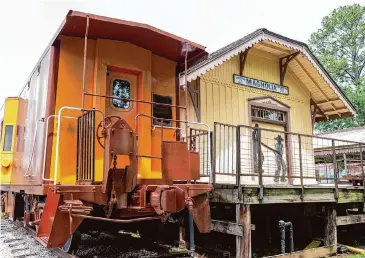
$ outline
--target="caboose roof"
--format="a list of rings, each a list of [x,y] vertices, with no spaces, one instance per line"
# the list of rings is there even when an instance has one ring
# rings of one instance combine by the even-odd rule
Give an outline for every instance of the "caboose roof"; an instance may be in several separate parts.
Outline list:
[[[321,111],[321,114],[316,114],[316,121],[352,116],[356,113],[355,108],[311,51],[305,43],[295,40],[289,38],[263,28],[255,31],[232,43],[210,54],[206,59],[201,61],[188,69],[187,77],[188,81],[194,80],[227,61],[233,57],[238,55],[248,49],[253,48],[266,52],[272,56],[276,56],[278,59],[296,52],[300,53],[289,63],[288,68],[289,73],[293,76],[300,85],[308,89],[311,94],[311,98]],[[183,74],[181,74],[181,81],[183,81]]]
[[[49,50],[50,46],[54,44],[60,35],[79,37],[85,38],[87,15],[89,18],[89,25],[88,38],[95,39],[99,38],[126,41],[151,51],[155,54],[176,62],[180,68],[184,62],[186,56],[182,53],[183,43],[187,42],[191,47],[188,56],[188,67],[193,63],[207,56],[206,47],[149,25],[91,14],[70,10],[67,14],[65,18],[46,49],[43,53],[32,71],[19,95],[19,96],[26,86],[28,82],[37,69],[38,65],[43,59]]]
[[[198,55],[201,57],[208,53],[205,52],[205,47],[201,45],[175,35],[146,24],[128,21],[85,13],[71,10],[67,15],[59,31],[58,35],[63,35],[75,37],[84,37],[86,29],[87,15],[89,18],[89,23],[88,38],[95,39],[99,38],[116,40],[129,42],[149,50],[158,55],[174,61],[178,63],[184,62],[185,57],[182,52],[183,43],[186,42],[191,46],[193,46],[193,51],[189,52],[188,59],[196,59]]]

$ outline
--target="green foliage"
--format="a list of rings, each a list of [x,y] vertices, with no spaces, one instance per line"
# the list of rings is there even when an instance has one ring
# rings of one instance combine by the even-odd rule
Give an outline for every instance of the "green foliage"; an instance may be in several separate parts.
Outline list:
[[[322,20],[322,27],[316,32],[312,34],[309,41],[310,47],[333,78],[342,89],[351,102],[355,105],[358,115],[354,118],[347,118],[339,120],[317,123],[314,128],[318,131],[329,131],[356,127],[365,125],[365,7],[358,4],[343,6],[336,9]]]

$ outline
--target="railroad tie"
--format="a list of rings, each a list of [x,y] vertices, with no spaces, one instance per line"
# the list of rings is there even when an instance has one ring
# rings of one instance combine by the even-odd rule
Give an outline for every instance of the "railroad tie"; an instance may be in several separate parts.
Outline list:
[[[27,258],[32,256],[36,256],[39,254],[35,253],[33,254],[28,254],[16,255],[12,257],[14,258]]]
[[[25,244],[25,242],[19,242],[21,243],[15,243],[11,244],[11,243],[7,245],[11,248]]]
[[[5,243],[9,243],[17,241],[24,240],[21,238],[16,238],[12,239],[6,239],[2,242]]]
[[[12,248],[11,253],[14,253],[24,251],[29,250],[29,248],[15,248],[17,249],[13,249]]]

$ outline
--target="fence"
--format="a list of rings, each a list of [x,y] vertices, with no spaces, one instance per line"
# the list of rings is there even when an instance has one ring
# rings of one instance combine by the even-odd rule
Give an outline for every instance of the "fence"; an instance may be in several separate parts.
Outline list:
[[[213,154],[213,183],[243,185],[259,185],[262,189],[263,185],[302,185],[332,185],[337,189],[339,183],[349,183],[350,175],[357,175],[359,180],[364,179],[363,154],[365,147],[362,143],[294,133],[241,125],[236,126],[222,123],[215,123],[214,127]]]

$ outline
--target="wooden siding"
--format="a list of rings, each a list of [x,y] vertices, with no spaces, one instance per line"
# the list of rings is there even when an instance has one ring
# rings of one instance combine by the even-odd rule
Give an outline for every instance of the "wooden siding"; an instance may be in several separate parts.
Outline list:
[[[209,124],[213,128],[214,122],[218,122],[236,125],[240,124],[247,125],[251,125],[248,116],[248,99],[260,96],[271,96],[290,106],[290,113],[291,119],[290,123],[292,132],[310,134],[312,134],[312,127],[310,109],[310,94],[306,88],[296,78],[289,69],[283,84],[289,88],[289,95],[285,95],[239,85],[233,83],[233,74],[239,74],[239,57],[235,56],[225,63],[219,66],[202,76],[200,84],[201,117],[201,121]],[[264,52],[254,49],[249,52],[244,72],[244,76],[279,84],[280,77],[279,73],[278,60],[271,55],[266,56]],[[190,112],[194,110],[191,105]]]

